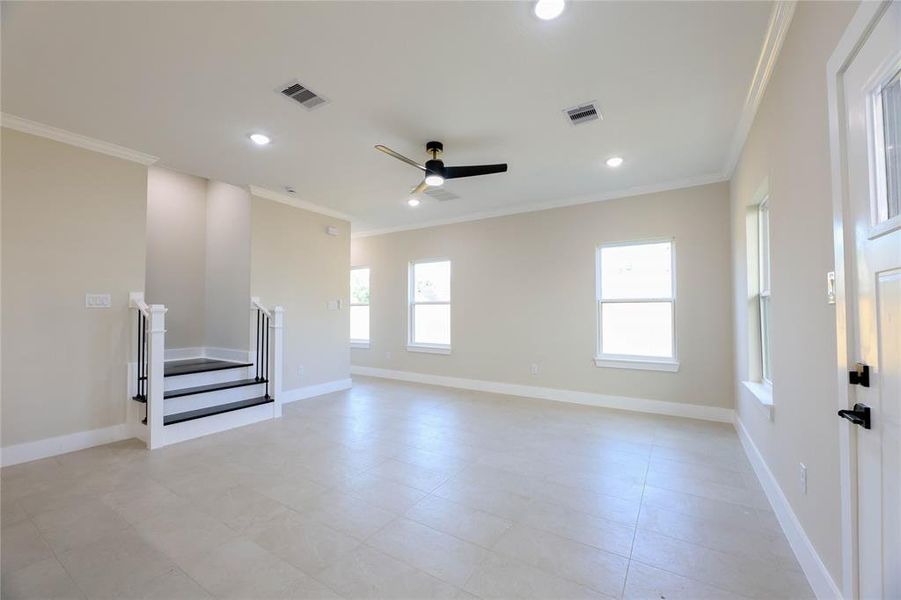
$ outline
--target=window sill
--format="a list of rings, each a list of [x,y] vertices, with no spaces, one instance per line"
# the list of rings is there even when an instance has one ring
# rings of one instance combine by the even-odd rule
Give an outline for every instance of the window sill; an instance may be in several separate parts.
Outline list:
[[[416,352],[447,355],[451,354],[451,347],[439,346],[417,345],[409,344],[406,347],[407,351],[412,352]]]
[[[350,348],[361,349],[370,349],[370,342],[366,341],[350,341]]]
[[[596,367],[605,368],[615,368],[675,372],[679,370],[679,362],[671,359],[663,359],[659,360],[649,359],[632,359],[597,356],[594,359]]]
[[[744,386],[755,398],[769,420],[773,420],[773,401],[772,386],[765,384],[761,382],[743,381]]]

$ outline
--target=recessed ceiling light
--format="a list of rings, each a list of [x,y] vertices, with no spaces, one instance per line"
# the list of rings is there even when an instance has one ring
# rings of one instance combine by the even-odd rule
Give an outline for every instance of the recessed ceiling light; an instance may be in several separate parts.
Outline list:
[[[419,205],[420,204],[420,200],[414,197],[412,197],[408,199],[407,204],[411,207],[415,207]]]
[[[444,183],[444,178],[440,175],[432,173],[425,176],[425,182],[427,185],[435,187],[440,186]]]
[[[538,0],[534,7],[534,12],[537,17],[543,20],[553,20],[561,15],[565,7],[565,0]]]
[[[266,145],[270,143],[270,138],[264,134],[258,133],[254,133],[249,136],[250,140],[256,144],[261,146]]]
[[[621,166],[623,162],[623,158],[616,156],[618,157],[612,157],[607,159],[605,164],[609,167],[614,168]]]

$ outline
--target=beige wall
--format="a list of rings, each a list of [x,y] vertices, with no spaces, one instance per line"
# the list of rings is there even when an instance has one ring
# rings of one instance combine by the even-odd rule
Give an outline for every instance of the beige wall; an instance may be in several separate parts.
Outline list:
[[[832,224],[825,64],[856,7],[856,3],[801,3],[797,9],[773,74],[731,184],[735,322],[737,413],[783,490],[805,530],[835,581],[841,583],[841,558],[838,424],[836,416],[835,335],[835,310],[825,301],[826,272],[833,270]],[[770,197],[772,272],[772,317],[774,392],[774,420],[770,422],[756,400],[739,381],[754,377],[757,328],[756,305],[749,301],[746,213],[763,181],[768,181]],[[804,495],[799,486],[799,462],[808,466],[808,493]]]
[[[147,202],[147,273],[145,299],[149,304],[166,304],[166,348],[200,347],[205,345],[205,320],[204,316],[206,271],[205,260],[206,249],[207,183],[206,179],[151,166],[148,171]]]
[[[249,338],[248,319],[250,300],[250,195],[246,189],[210,180],[207,187],[206,241],[205,262],[205,326],[204,345],[213,348],[248,349]]]
[[[145,166],[3,128],[2,133],[2,374],[2,446],[6,446],[124,423],[126,410],[127,366],[131,353],[132,316],[128,308],[128,293],[144,289],[147,170]],[[112,297],[112,309],[84,309],[84,293],[109,293]]]
[[[543,211],[357,239],[352,242],[352,265],[371,267],[371,348],[351,350],[353,365],[727,408],[733,407],[731,334],[728,188],[725,183]],[[600,243],[663,237],[675,237],[677,286],[676,322],[680,372],[672,373],[596,367],[595,249]],[[406,351],[408,261],[442,256],[452,259],[452,355],[433,355]],[[539,364],[539,375],[530,374],[531,363]]]
[[[152,167],[148,173],[147,275],[146,298],[148,303],[164,304],[168,307],[166,349],[209,347],[231,349],[247,349],[249,341],[248,320],[250,289],[250,196],[247,189],[161,168]]]
[[[349,297],[350,225],[346,222],[262,198],[252,196],[251,207],[252,232],[251,245],[251,295],[259,297],[265,306],[282,305],[285,309],[284,389],[288,390],[343,379],[349,377],[349,319],[346,305],[339,310],[328,310],[328,300],[345,300]],[[327,226],[336,226],[339,231],[338,237],[326,234]],[[302,365],[304,372],[302,377],[297,371]]]

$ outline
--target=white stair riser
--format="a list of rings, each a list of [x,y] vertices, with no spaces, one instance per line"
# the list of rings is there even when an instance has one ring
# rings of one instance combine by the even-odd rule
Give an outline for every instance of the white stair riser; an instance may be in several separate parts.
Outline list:
[[[165,415],[180,413],[207,407],[220,405],[247,399],[265,396],[265,384],[256,384],[250,386],[246,386],[179,397],[165,399],[164,410]]]
[[[255,376],[255,367],[243,367],[183,375],[169,376],[164,378],[164,390],[167,391],[233,381],[252,378]]]
[[[266,404],[184,422],[165,426],[163,430],[165,437],[164,445],[172,444],[206,435],[223,431],[274,418],[274,403]]]

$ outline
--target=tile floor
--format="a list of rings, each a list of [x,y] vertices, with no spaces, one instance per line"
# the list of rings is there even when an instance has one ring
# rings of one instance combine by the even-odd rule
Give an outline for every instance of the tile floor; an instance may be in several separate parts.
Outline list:
[[[2,598],[15,598],[497,598],[805,598],[813,596],[729,425],[647,415],[356,377],[354,390],[287,405],[284,418],[150,452],[129,441],[2,469]]]

